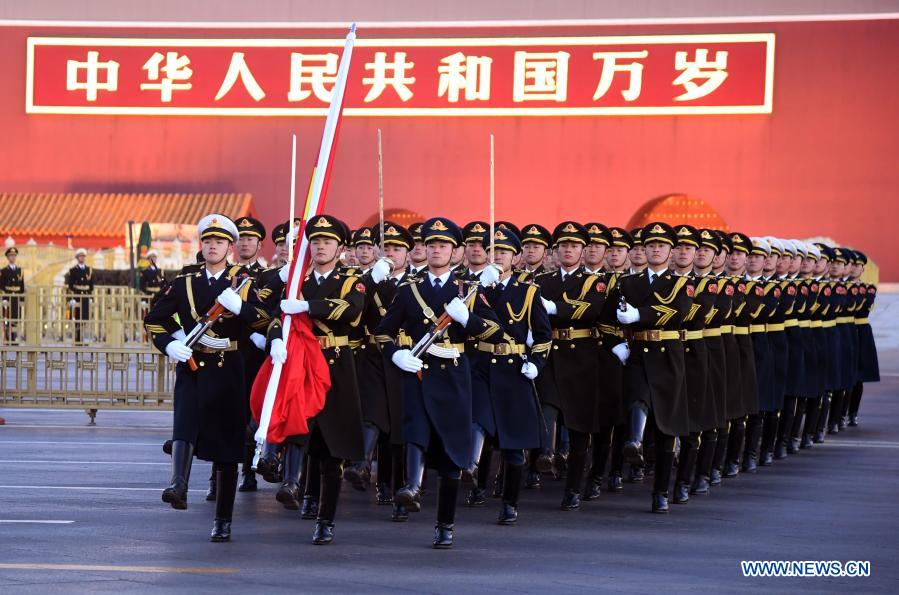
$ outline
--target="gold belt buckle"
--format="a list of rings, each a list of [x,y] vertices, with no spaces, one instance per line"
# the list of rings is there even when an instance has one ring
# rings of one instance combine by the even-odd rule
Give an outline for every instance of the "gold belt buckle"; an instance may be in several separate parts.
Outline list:
[[[506,343],[499,343],[494,346],[494,353],[501,356],[508,355],[510,351],[510,346]]]
[[[570,340],[570,329],[558,329],[557,332],[560,340]]]

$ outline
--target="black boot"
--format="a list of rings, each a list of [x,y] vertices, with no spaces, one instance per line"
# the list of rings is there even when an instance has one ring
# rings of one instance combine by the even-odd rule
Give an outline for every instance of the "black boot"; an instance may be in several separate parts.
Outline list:
[[[257,481],[252,467],[252,463],[255,452],[255,444],[251,443],[245,444],[245,456],[242,468],[242,475],[241,482],[238,489],[241,492],[248,492],[257,491],[258,487]]]
[[[690,490],[688,484],[680,482],[677,482],[675,485],[673,503],[678,504],[687,504],[689,500],[689,494]]]
[[[631,408],[629,414],[629,439],[624,445],[623,450],[624,460],[632,466],[643,467],[645,462],[643,454],[643,435],[647,421],[647,411],[644,403],[635,403]]]
[[[613,472],[609,474],[608,480],[607,491],[613,493],[624,491],[623,490],[622,476],[618,473]]]
[[[644,481],[645,475],[643,467],[638,465],[629,465],[628,476],[628,483],[641,483]]]
[[[531,451],[532,455],[536,455],[533,467],[530,471],[540,473],[557,473],[561,470],[554,469],[554,451],[557,435],[557,413],[554,407],[547,406],[543,406],[543,415],[546,422],[547,433],[545,445],[543,449],[535,449]]]
[[[527,474],[526,483],[525,487],[528,489],[540,489],[542,486],[542,481],[540,473],[536,470],[529,470]]]
[[[171,455],[172,453],[172,449],[173,441],[171,440],[166,440],[163,445],[162,448],[163,452],[167,455]]]
[[[391,485],[393,477],[393,469],[392,446],[386,436],[378,443],[377,450],[377,486],[376,501],[378,505],[388,505],[392,504],[393,492]]]
[[[217,487],[216,508],[214,526],[210,536],[210,541],[217,542],[225,542],[230,541],[233,509],[237,486],[237,465],[232,463],[217,464],[217,475],[216,479]]]
[[[276,499],[285,509],[292,510],[299,510],[300,489],[299,485],[300,473],[303,457],[303,452],[301,448],[294,444],[285,443],[284,448],[283,482],[276,494]]]
[[[172,445],[172,474],[171,485],[162,492],[162,501],[171,505],[173,509],[182,510],[187,509],[187,501],[188,485],[193,456],[193,445],[187,441],[175,440]]]
[[[480,458],[481,460],[485,439],[485,435],[484,431],[479,424],[473,423],[471,432],[472,440],[472,445],[471,462],[470,466],[462,469],[461,475],[461,479],[464,483],[478,487],[484,488],[484,485],[479,485],[477,480]]]
[[[658,492],[653,492],[652,497],[652,507],[651,509],[652,513],[656,513],[665,514],[669,512],[668,496],[668,492],[656,493]]]
[[[215,501],[217,497],[217,468],[215,463],[212,463],[210,475],[208,482],[208,488],[205,497],[206,501]]]
[[[280,445],[266,442],[259,459],[256,463],[256,470],[263,478],[267,483],[277,483],[280,472],[280,461],[279,457]]]
[[[434,549],[448,549],[452,547],[453,543],[453,533],[456,503],[460,485],[460,480],[453,478],[440,478],[437,507],[437,524],[435,528],[435,538],[433,542]]]
[[[325,520],[317,519],[315,525],[312,541],[313,545],[327,545],[333,542],[334,523]]]
[[[494,478],[493,492],[492,495],[495,498],[502,498],[505,474],[506,463],[504,459],[501,459],[497,472]]]
[[[376,447],[380,431],[376,426],[366,423],[364,429],[364,433],[363,437],[365,458],[360,461],[356,461],[346,466],[344,471],[343,478],[351,484],[353,488],[359,491],[366,491],[371,479],[371,461]]]
[[[518,504],[520,493],[522,476],[524,467],[520,465],[516,465],[506,464],[503,485],[503,505],[498,520],[498,524],[503,525],[511,525],[517,523],[518,511]]]
[[[586,452],[579,450],[572,450],[569,455],[568,462],[568,473],[565,480],[565,494],[561,506],[562,510],[574,510],[580,507],[580,491],[583,479],[586,456]]]
[[[319,506],[319,497],[321,489],[321,472],[319,459],[308,455],[304,459],[302,475],[305,485],[304,496],[300,511],[302,519],[311,520],[318,518]]]
[[[406,471],[408,479],[406,485],[395,493],[394,498],[394,502],[410,512],[420,512],[421,508],[421,486],[425,468],[425,463],[424,454],[420,446],[411,443],[406,445]]]
[[[326,459],[321,462],[321,488],[319,514],[317,518],[313,536],[313,544],[318,545],[330,544],[333,540],[334,524],[343,474],[338,459]]]
[[[480,507],[486,505],[486,490],[482,489],[476,485],[471,488],[466,498],[465,503],[465,507]]]
[[[759,412],[758,414],[750,415],[747,421],[742,467],[742,472],[747,473],[756,473],[758,465],[760,444],[762,439],[763,413]]]

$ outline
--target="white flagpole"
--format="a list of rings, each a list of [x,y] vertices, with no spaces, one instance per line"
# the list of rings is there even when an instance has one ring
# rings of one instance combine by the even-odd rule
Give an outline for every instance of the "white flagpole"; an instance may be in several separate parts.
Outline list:
[[[492,265],[495,261],[494,256],[494,250],[491,248],[494,242],[495,226],[495,189],[494,156],[494,135],[490,133],[490,182],[489,211],[490,237],[488,241],[488,248],[490,248],[490,262]]]
[[[323,183],[327,176],[327,170],[334,141],[337,126],[340,115],[355,38],[355,24],[353,24],[347,36],[326,121],[321,145],[310,194],[303,216],[304,221],[317,214]],[[282,364],[274,361],[260,417],[259,427],[255,435],[257,446],[254,467],[263,450],[270,423],[282,369]],[[290,285],[287,294],[288,298],[295,299],[298,294],[303,273],[302,269],[308,249],[308,240],[302,236],[296,260],[291,265]],[[285,315],[282,326],[283,339],[286,345],[290,337],[291,315]],[[291,219],[289,227],[294,225]]]
[[[287,254],[288,264],[293,260],[293,251],[294,239],[293,235],[289,233],[293,228],[295,216],[296,177],[296,147],[297,139],[296,134],[292,134],[292,150],[291,173],[290,202],[289,212],[287,244],[288,252]]]

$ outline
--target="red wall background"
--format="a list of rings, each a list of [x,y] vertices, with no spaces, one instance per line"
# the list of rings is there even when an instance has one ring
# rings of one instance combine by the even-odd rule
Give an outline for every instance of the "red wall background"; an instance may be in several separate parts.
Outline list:
[[[359,37],[655,34],[666,33],[774,32],[776,36],[774,111],[772,115],[583,117],[412,118],[348,118],[344,121],[327,210],[357,226],[377,207],[376,129],[384,130],[385,206],[448,216],[460,221],[488,216],[488,133],[496,134],[497,217],[522,224],[533,220],[551,225],[564,218],[600,220],[609,225],[624,225],[640,205],[654,197],[679,191],[707,201],[731,227],[754,235],[797,237],[822,235],[865,251],[881,266],[881,280],[899,281],[899,251],[891,248],[899,183],[899,20],[633,27],[587,27],[504,29],[359,30]],[[299,136],[299,195],[303,196],[320,138],[324,118],[169,117],[25,115],[25,41],[28,36],[285,37],[343,37],[344,31],[203,29],[197,30],[31,27],[0,27],[0,53],[5,59],[0,75],[0,191],[61,192],[90,191],[251,192],[267,226],[286,220],[290,173],[290,133]]]

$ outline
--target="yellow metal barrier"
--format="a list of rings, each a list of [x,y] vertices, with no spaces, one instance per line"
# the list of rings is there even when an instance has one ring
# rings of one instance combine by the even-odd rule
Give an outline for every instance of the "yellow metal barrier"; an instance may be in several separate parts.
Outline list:
[[[171,409],[174,383],[174,365],[163,355],[149,348],[136,349],[95,347],[91,348],[4,346],[0,348],[2,359],[0,370],[0,407],[51,408],[87,409],[92,418],[98,409],[164,410]]]
[[[112,347],[144,345],[146,340],[141,320],[147,311],[150,298],[127,287],[97,287],[91,295],[70,294],[65,287],[34,286],[27,288],[25,294],[0,294],[3,326],[0,336],[0,345],[103,345]]]

